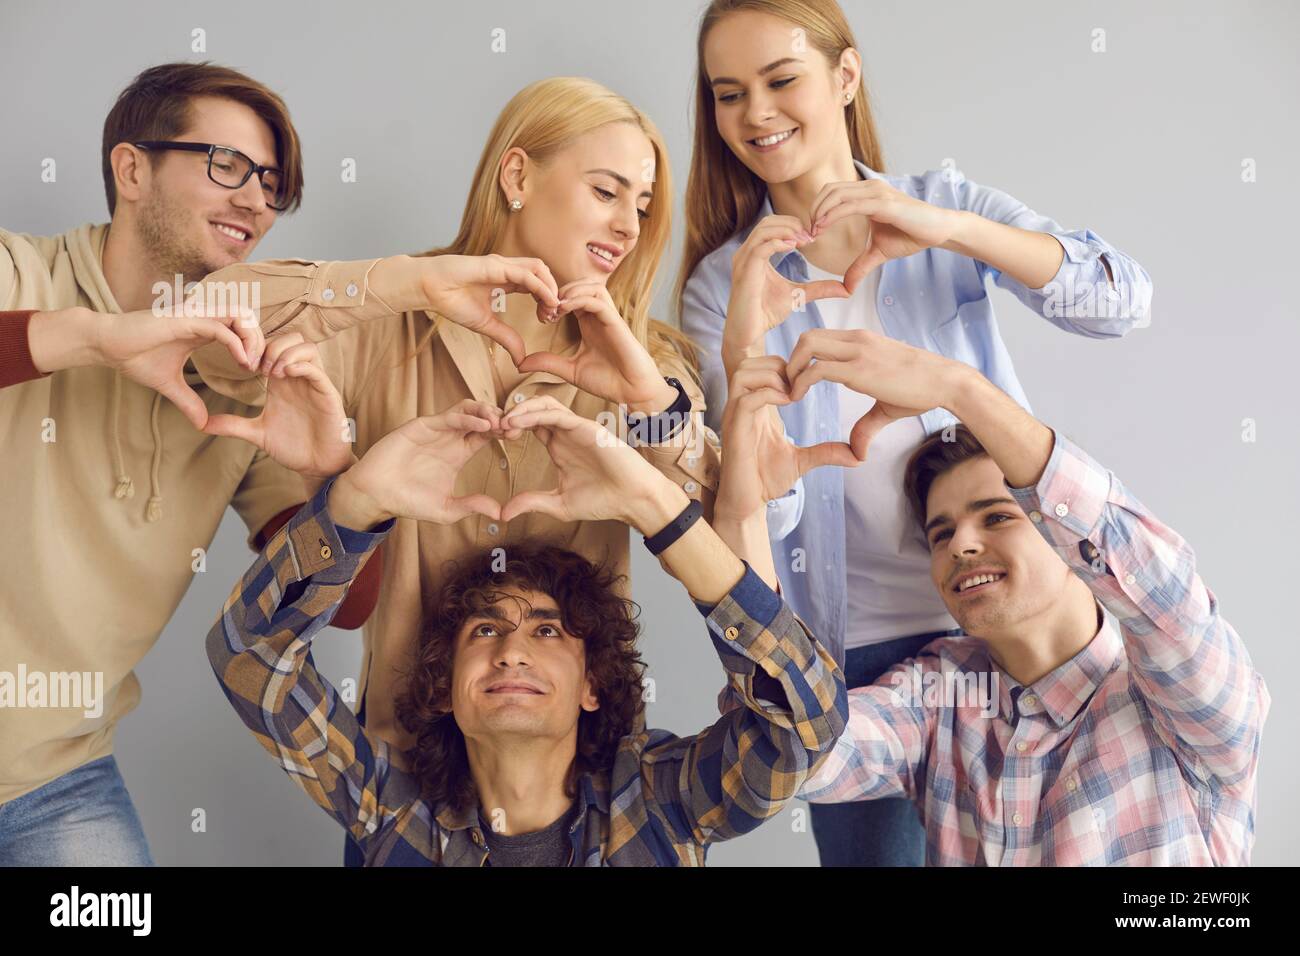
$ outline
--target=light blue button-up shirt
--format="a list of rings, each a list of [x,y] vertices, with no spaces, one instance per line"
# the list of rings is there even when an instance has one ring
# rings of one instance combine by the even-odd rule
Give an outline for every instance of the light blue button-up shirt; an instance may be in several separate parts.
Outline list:
[[[968,182],[958,170],[933,170],[919,176],[883,175],[858,162],[861,177],[882,180],[905,194],[944,208],[969,211],[1012,226],[1054,235],[1066,253],[1056,276],[1040,289],[1032,289],[981,261],[935,247],[882,265],[876,305],[884,332],[891,337],[974,366],[1028,410],[1029,406],[1001,337],[985,283],[988,277],[1063,330],[1092,338],[1116,338],[1149,321],[1151,280],[1141,265],[1087,229],[1068,231],[1000,190]],[[785,497],[769,503],[768,520],[774,560],[785,598],[842,665],[847,610],[843,474],[839,467],[822,467],[806,474]],[[718,432],[728,392],[720,347],[730,293],[732,259],[752,228],[753,223],[701,260],[684,288],[681,327],[701,348],[701,369],[708,408],[705,420]],[[800,446],[841,439],[837,384],[825,381],[814,384],[802,401],[778,409],[788,436]],[[801,333],[825,326],[814,301],[765,335],[766,354],[789,357]],[[807,262],[797,249],[774,255],[771,263],[781,275],[795,282],[808,282]],[[936,408],[920,416],[928,435],[956,421],[948,411]],[[769,196],[755,221],[773,213]],[[1109,280],[1101,260],[1109,264],[1114,282]],[[903,496],[901,487],[888,492]]]

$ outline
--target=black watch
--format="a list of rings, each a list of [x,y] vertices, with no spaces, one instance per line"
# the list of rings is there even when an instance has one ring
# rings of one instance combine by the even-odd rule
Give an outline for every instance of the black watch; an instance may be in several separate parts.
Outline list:
[[[668,408],[657,414],[633,413],[624,416],[628,428],[628,444],[633,446],[659,444],[676,434],[685,424],[692,409],[692,402],[684,387],[678,379],[666,376],[664,380],[678,391],[677,399]]]
[[[654,555],[659,555],[683,535],[702,515],[702,505],[698,499],[692,499],[679,515],[664,528],[653,535],[645,538],[644,542],[648,550]]]

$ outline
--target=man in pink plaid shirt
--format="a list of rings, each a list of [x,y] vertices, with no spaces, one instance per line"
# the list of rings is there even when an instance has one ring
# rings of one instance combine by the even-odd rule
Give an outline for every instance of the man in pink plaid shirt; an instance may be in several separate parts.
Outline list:
[[[873,435],[892,421],[942,406],[963,422],[924,440],[907,465],[905,489],[931,550],[931,579],[965,634],[936,640],[869,686],[851,690],[849,727],[800,793],[811,802],[845,802],[907,795],[915,802],[927,832],[927,865],[1248,865],[1253,841],[1256,778],[1261,732],[1271,698],[1243,643],[1196,572],[1193,550],[1131,495],[1117,477],[1071,442],[1040,422],[969,366],[873,333],[816,329],[804,333],[788,362],[769,356],[745,360],[735,377],[741,391],[768,388],[774,405],[800,399],[817,381],[835,382],[878,400],[850,434],[849,447],[862,460]]]

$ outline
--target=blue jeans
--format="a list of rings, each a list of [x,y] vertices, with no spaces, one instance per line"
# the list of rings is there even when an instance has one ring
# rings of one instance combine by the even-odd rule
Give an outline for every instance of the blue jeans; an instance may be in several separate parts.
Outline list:
[[[0,805],[0,867],[27,866],[154,866],[141,824],[113,756],[109,755],[78,767],[33,791]]]
[[[809,803],[811,823],[822,866],[872,866],[885,867],[922,866],[924,862],[925,835],[915,804],[908,798],[889,798],[837,804]],[[913,636],[847,650],[844,671],[847,685],[850,689],[871,684],[893,665],[916,655],[923,646],[940,637],[960,634],[961,630],[948,630]]]

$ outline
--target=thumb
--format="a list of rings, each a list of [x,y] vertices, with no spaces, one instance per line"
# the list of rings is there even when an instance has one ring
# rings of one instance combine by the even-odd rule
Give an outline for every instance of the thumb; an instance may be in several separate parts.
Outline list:
[[[163,396],[172,402],[193,425],[196,429],[205,430],[205,424],[209,419],[207,408],[196,392],[178,376],[177,380],[165,383],[157,389]]]
[[[501,506],[496,500],[484,494],[470,495],[450,498],[447,503],[450,511],[455,516],[453,520],[458,520],[470,514],[480,514],[498,520],[502,520]]]
[[[207,423],[199,427],[207,434],[241,439],[261,449],[263,432],[260,418],[247,418],[242,416],[229,414],[216,414],[208,417]]]
[[[564,509],[562,496],[557,492],[543,492],[531,491],[518,494],[511,498],[501,510],[500,519],[507,522],[524,513],[535,512],[544,514],[561,521],[571,520]]]
[[[568,382],[572,383],[576,372],[576,364],[573,358],[568,358],[544,351],[529,353],[516,367],[522,372],[542,372],[554,374]]]
[[[481,334],[485,335],[504,347],[517,367],[527,354],[523,340],[519,333],[513,328],[494,314],[489,314],[487,322],[480,330]]]
[[[845,298],[850,296],[846,275],[845,281],[833,280],[819,280],[801,284],[807,301],[812,301],[831,298]]]
[[[888,257],[875,245],[873,240],[852,264],[846,273],[843,282],[844,286],[850,294],[855,290],[860,281],[872,271],[886,261]]]
[[[887,415],[878,401],[875,405],[856,422],[849,436],[849,445],[859,461],[865,461],[868,451],[868,446],[878,433],[895,419]]]
[[[800,476],[813,469],[827,465],[835,465],[843,467],[856,467],[862,460],[856,457],[849,444],[842,442],[824,442],[805,448],[800,448],[797,458],[799,465]]]

